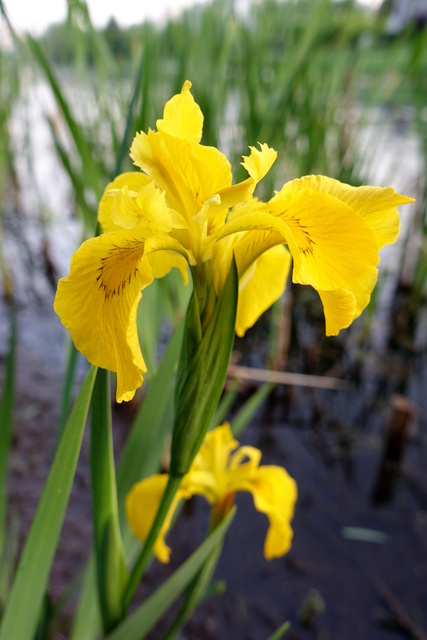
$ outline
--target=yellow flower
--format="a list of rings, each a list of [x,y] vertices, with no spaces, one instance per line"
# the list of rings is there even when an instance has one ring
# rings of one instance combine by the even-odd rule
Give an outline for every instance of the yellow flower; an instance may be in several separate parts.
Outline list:
[[[228,422],[207,433],[203,444],[195,458],[190,470],[183,478],[154,547],[155,556],[162,562],[169,562],[170,550],[165,541],[175,509],[180,499],[188,499],[194,495],[203,495],[212,506],[215,524],[224,517],[232,505],[235,492],[241,491],[251,492],[255,507],[259,512],[266,514],[269,520],[269,527],[264,546],[264,555],[268,560],[285,554],[290,548],[293,533],[290,524],[293,515],[297,492],[296,483],[283,468],[276,466],[260,466],[261,452],[252,446],[243,446],[238,448],[239,443],[233,438]],[[167,483],[168,476],[159,474],[150,477],[134,485],[126,500],[126,510],[129,526],[136,537],[142,541],[146,539],[154,519]]]
[[[276,152],[265,144],[250,148],[250,154],[242,159],[249,178],[233,186],[230,162],[218,149],[200,144],[204,116],[190,93],[191,83],[187,81],[179,94],[167,102],[162,119],[157,120],[157,130],[138,133],[131,146],[131,158],[140,171],[121,174],[107,186],[99,207],[99,219],[105,233],[84,243],[73,256],[69,276],[59,282],[54,308],[70,332],[76,347],[95,365],[117,372],[117,401],[130,400],[141,383],[146,370],[137,337],[136,314],[142,291],[155,278],[163,277],[174,267],[179,269],[186,284],[190,265],[203,322],[207,323],[214,303],[221,290],[234,254],[239,275],[239,294],[235,332],[240,336],[280,297],[286,285],[292,254],[294,283],[309,284],[318,290],[325,310],[326,333],[331,335],[348,326],[367,305],[377,277],[378,251],[384,244],[394,242],[399,232],[397,205],[412,202],[411,198],[399,195],[391,188],[366,187],[354,188],[321,176],[311,176],[289,182],[267,203],[260,202],[253,195],[256,185],[269,170],[276,158]]]

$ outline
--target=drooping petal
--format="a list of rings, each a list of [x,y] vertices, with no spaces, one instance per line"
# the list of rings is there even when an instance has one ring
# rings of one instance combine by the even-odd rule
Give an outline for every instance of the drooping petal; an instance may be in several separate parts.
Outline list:
[[[142,186],[146,185],[152,181],[149,177],[140,172],[126,172],[116,177],[112,182],[108,184],[100,201],[98,213],[98,219],[105,233],[112,232],[124,227],[120,220],[113,221],[113,206],[118,194],[123,187],[127,187],[128,190],[138,193]]]
[[[151,283],[153,277],[145,255],[145,240],[139,236],[136,230],[128,231],[121,230],[90,239],[83,243],[73,256],[71,262],[70,275],[59,281],[54,307],[64,326],[68,328],[77,349],[83,353],[92,364],[117,372],[117,402],[132,399],[136,389],[142,384],[142,375],[146,370],[138,340],[136,322],[136,314],[141,295],[141,290]]]
[[[355,318],[368,304],[377,276],[377,265],[379,261],[378,246],[373,232],[362,217],[356,213],[349,205],[326,193],[315,190],[317,182],[295,180],[285,185],[270,202],[272,213],[286,223],[288,230],[285,236],[294,261],[293,281],[302,284],[309,284],[319,291],[332,291],[340,289],[351,292],[356,300]]]
[[[130,529],[137,538],[143,542],[147,539],[150,530],[157,512],[167,484],[168,478],[166,474],[157,474],[143,480],[134,485],[126,497],[125,506],[127,519]],[[181,487],[176,494],[173,500],[168,513],[164,521],[153,549],[158,560],[163,563],[169,562],[171,550],[164,540],[170,527],[173,515],[180,499],[190,497]]]
[[[351,292],[340,289],[330,291],[318,291],[323,304],[325,319],[325,332],[327,336],[337,335],[341,329],[346,328],[350,325],[356,316],[356,298]]]
[[[240,488],[252,492],[255,508],[268,516],[270,525],[267,534],[264,547],[264,554],[267,560],[284,555],[290,549],[293,533],[290,523],[292,519],[297,495],[296,483],[283,468],[276,466],[260,466],[253,475],[252,479]]]
[[[158,131],[164,132],[180,138],[189,139],[197,143],[201,141],[203,125],[203,115],[200,108],[195,101],[190,91],[192,84],[187,79],[182,88],[181,93],[174,96],[165,104],[163,119],[159,119],[156,123]]]
[[[264,252],[243,275],[239,282],[239,294],[236,321],[236,332],[238,336],[243,336],[248,328],[252,327],[258,319],[284,293],[291,263],[291,257],[285,246],[279,245]]]
[[[308,176],[300,180],[307,182],[315,180],[317,189],[334,197],[348,205],[357,213],[362,216],[374,234],[380,250],[386,244],[391,244],[395,242],[398,236],[400,228],[400,221],[397,206],[414,202],[414,199],[395,192],[391,186],[385,188],[368,186],[354,187],[324,176]]]

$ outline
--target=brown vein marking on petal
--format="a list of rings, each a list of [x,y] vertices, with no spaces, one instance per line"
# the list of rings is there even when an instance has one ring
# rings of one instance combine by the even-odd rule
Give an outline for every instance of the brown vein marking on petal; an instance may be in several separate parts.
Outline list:
[[[300,232],[301,232],[298,243],[301,254],[302,252],[306,256],[310,254],[313,255],[314,251],[315,242],[310,235],[309,231],[307,231],[307,227],[305,225],[301,225],[300,221],[297,219],[293,220],[297,225]],[[302,246],[302,239],[304,243],[304,246]]]
[[[284,214],[288,213],[288,208],[280,214],[291,229],[300,252],[306,256],[309,255],[314,255],[314,247],[316,243],[311,236],[307,226],[302,224],[299,218],[293,216],[292,214],[288,219]]]
[[[140,242],[136,242],[131,245],[124,247],[120,247],[116,245],[111,248],[106,256],[101,259],[102,265],[98,268],[99,273],[97,280],[99,283],[99,289],[103,291],[106,302],[115,296],[121,294],[131,282],[138,272],[138,264],[144,253],[144,243]]]
[[[311,236],[307,226],[301,223],[301,220],[294,215],[296,214],[290,214],[289,208],[281,210],[277,215],[283,220],[284,220],[291,230],[298,248],[305,256],[314,255],[314,248],[316,244]]]

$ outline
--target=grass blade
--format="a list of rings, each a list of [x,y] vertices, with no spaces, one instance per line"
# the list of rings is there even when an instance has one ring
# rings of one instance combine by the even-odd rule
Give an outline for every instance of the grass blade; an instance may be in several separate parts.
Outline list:
[[[279,640],[283,637],[287,630],[289,630],[290,627],[290,623],[291,622],[287,621],[281,625],[271,636],[269,636],[268,640]]]
[[[134,421],[131,433],[126,442],[117,470],[118,509],[126,556],[130,563],[134,560],[140,548],[140,543],[131,533],[127,525],[124,508],[125,497],[135,482],[158,471],[166,435],[172,423],[175,372],[182,343],[183,321],[177,327],[165,351],[157,373],[151,381],[149,390]],[[96,587],[95,581],[94,558],[92,553],[85,575],[83,590],[73,628],[71,640],[93,640],[99,636],[101,622],[98,604],[94,595]]]
[[[231,425],[233,435],[236,439],[240,436],[254,416],[256,412],[271,392],[276,384],[268,382],[259,387],[256,392],[252,394],[233,419]]]
[[[91,397],[96,371],[96,367],[91,367],[83,383],[60,442],[48,477],[26,542],[0,629],[0,640],[10,640],[14,638],[21,640],[32,640],[35,634],[52,563],[59,537],[73,481]],[[25,615],[22,614],[25,606]]]
[[[203,543],[157,591],[152,595],[114,631],[107,636],[106,640],[141,640],[157,623],[167,610],[171,606],[202,568],[214,549],[223,538],[234,516],[234,509],[209,536]]]
[[[10,308],[10,333],[9,348],[6,361],[6,366],[4,386],[0,404],[0,514],[0,557],[4,549],[6,536],[7,498],[8,463],[10,447],[12,427],[14,398],[15,376],[16,327],[16,312],[13,299]]]

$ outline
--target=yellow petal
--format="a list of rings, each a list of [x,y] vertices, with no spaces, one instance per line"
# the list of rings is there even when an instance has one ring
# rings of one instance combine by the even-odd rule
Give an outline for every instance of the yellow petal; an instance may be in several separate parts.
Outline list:
[[[135,230],[129,231],[120,230],[85,241],[72,257],[69,276],[59,281],[54,307],[64,326],[68,328],[77,349],[82,352],[92,364],[117,372],[117,402],[131,399],[143,380],[142,374],[146,371],[138,340],[136,322],[136,314],[141,295],[141,290],[151,283],[153,277],[144,253],[145,247],[144,239],[139,236]]]
[[[367,306],[377,275],[376,267],[379,261],[378,246],[374,234],[363,219],[347,204],[328,194],[314,189],[316,182],[295,180],[285,185],[270,202],[272,213],[287,224],[288,231],[285,235],[294,260],[293,281],[302,284],[309,284],[319,291],[330,291],[341,289],[352,293],[356,301],[356,316]]]
[[[229,423],[224,424],[212,430],[207,433],[200,449],[195,458],[192,466],[192,470],[209,470],[215,475],[219,477],[224,472],[227,467],[228,460],[231,452],[238,447],[238,442],[233,438]]]
[[[270,169],[277,157],[277,152],[266,144],[259,143],[260,151],[254,147],[250,147],[250,156],[243,156],[244,161],[241,164],[247,171],[256,184],[263,178]]]
[[[126,497],[125,506],[127,519],[129,526],[135,537],[144,542],[147,538],[157,512],[167,484],[168,478],[166,474],[158,474],[149,477],[134,485]],[[166,517],[164,521],[153,549],[158,560],[163,563],[169,562],[171,550],[165,541],[165,537],[170,527],[174,512],[180,499],[190,497],[187,493],[180,488],[176,494]]]
[[[172,268],[176,268],[180,271],[184,285],[187,285],[189,280],[188,273],[188,263],[185,258],[172,252],[160,251],[151,254],[147,256],[148,261],[152,272],[155,278],[162,278],[170,272]]]
[[[159,188],[165,191],[167,206],[181,215],[185,221],[188,228],[193,229],[194,225],[193,217],[198,214],[205,203],[222,190],[231,186],[232,179],[231,166],[226,157],[215,148],[200,145],[190,140],[177,138],[165,133],[159,133],[149,132],[149,134],[137,134],[132,144],[131,151],[131,156],[135,164],[148,174]]]
[[[325,333],[329,336],[338,334],[341,329],[346,328],[351,324],[357,315],[356,308],[356,301],[355,297],[351,292],[340,289],[330,291],[318,291],[323,304],[325,319]]]
[[[251,200],[233,209],[228,216],[227,221],[218,235],[216,241],[218,242],[228,236],[247,231],[269,231],[279,233],[283,242],[287,242],[286,236],[289,234],[289,228],[279,217],[272,215],[267,205],[252,198]]]
[[[293,534],[290,524],[293,516],[297,493],[296,483],[283,468],[275,466],[260,466],[254,474],[252,479],[244,489],[252,493],[255,507],[258,511],[264,513],[268,516],[270,524],[267,534],[264,547],[264,554],[267,560],[284,555],[290,548]]]
[[[120,190],[124,187],[131,191],[138,192],[142,186],[146,185],[151,182],[150,178],[140,172],[129,172],[118,175],[112,182],[108,184],[101,199],[99,206],[98,217],[99,221],[105,233],[118,230],[124,226],[119,220],[113,221],[113,207]]]
[[[280,244],[268,250],[261,255],[243,275],[239,282],[239,292],[236,322],[236,334],[241,337],[275,301],[279,299],[285,289],[290,267],[291,259],[289,252]],[[239,266],[238,255],[236,250],[236,261]]]
[[[395,242],[398,236],[400,228],[400,221],[397,206],[413,202],[414,199],[397,193],[391,186],[385,188],[368,186],[354,187],[323,176],[306,176],[303,181],[316,181],[316,188],[335,197],[351,207],[357,213],[362,216],[374,234],[379,248]]]
[[[190,91],[191,86],[191,82],[187,81],[183,85],[181,93],[174,96],[165,104],[163,119],[159,119],[156,124],[159,131],[181,138],[192,140],[196,142],[200,142],[202,136],[203,122],[203,115],[200,108],[195,101]]]

